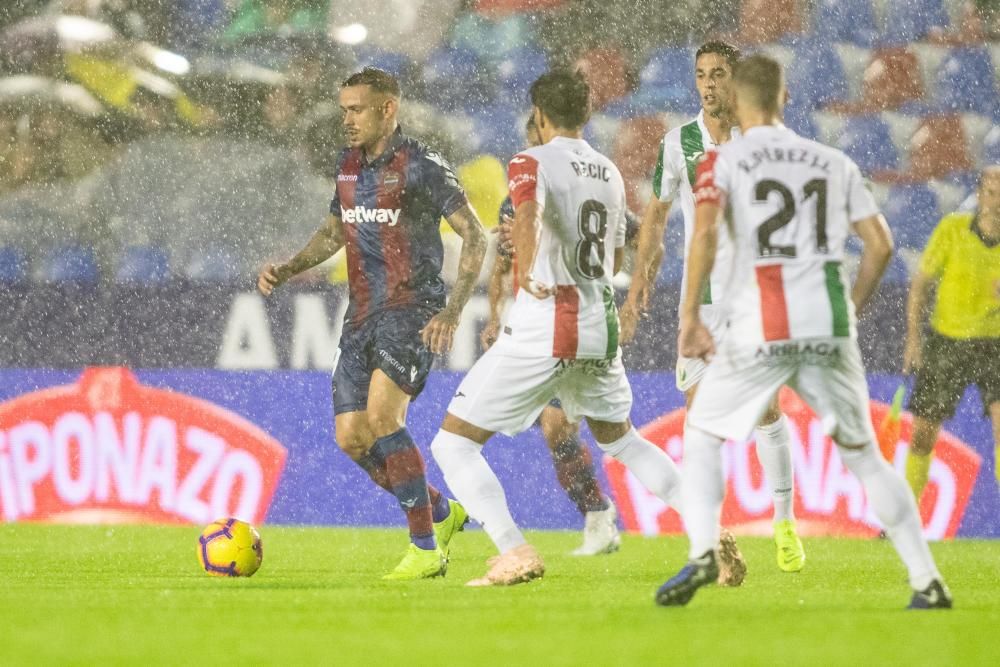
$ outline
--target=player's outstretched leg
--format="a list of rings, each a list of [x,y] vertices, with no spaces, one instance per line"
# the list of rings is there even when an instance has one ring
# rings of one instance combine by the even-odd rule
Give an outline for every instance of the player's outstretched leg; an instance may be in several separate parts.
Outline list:
[[[669,579],[659,588],[655,597],[657,604],[671,606],[687,604],[698,588],[715,582],[719,574],[715,550],[720,541],[721,526],[719,522],[725,487],[722,469],[721,452],[722,439],[687,423],[684,436],[684,465],[682,485],[684,526],[690,540],[689,561],[674,577]]]
[[[429,578],[445,575],[447,568],[447,557],[438,545],[434,534],[433,515],[427,485],[423,458],[406,429],[402,428],[394,433],[377,439],[376,445],[384,456],[390,486],[406,516],[410,532],[411,543],[401,562],[383,578],[390,580],[403,580]]]
[[[641,436],[633,427],[620,439],[610,443],[602,443],[598,440],[598,446],[606,453],[625,465],[642,484],[662,501],[683,515],[681,508],[681,473],[674,461],[661,449]],[[747,570],[743,557],[730,532],[724,531],[725,542],[716,541],[719,558],[718,567],[720,574],[718,584],[725,586],[738,586],[742,584]]]
[[[429,482],[427,486],[432,513],[433,529],[438,545],[447,557],[450,550],[450,543],[455,534],[463,530],[469,519],[466,511],[457,501],[447,498]],[[355,461],[369,476],[373,482],[390,493],[393,493],[384,456],[377,443]]]
[[[570,554],[577,556],[587,556],[611,553],[619,549],[621,540],[617,524],[617,512],[610,500],[601,492],[589,447],[579,439],[579,426],[568,421],[564,412],[555,405],[549,405],[542,412],[539,421],[552,458],[558,481],[570,499],[584,517],[585,522],[583,543]]]
[[[716,582],[719,576],[719,570],[714,551],[710,550],[700,557],[692,559],[676,574],[659,587],[655,596],[656,604],[663,606],[682,606],[687,604],[694,595],[698,588]]]
[[[910,583],[914,591],[908,609],[937,609],[952,608],[951,596],[937,568],[921,529],[920,519],[912,492],[904,480],[881,456],[873,437],[871,442],[860,448],[840,447],[841,460],[861,481],[871,506],[908,570]]]
[[[778,568],[786,572],[798,572],[804,567],[805,552],[801,541],[796,532],[793,505],[794,494],[793,467],[790,445],[790,436],[786,417],[778,410],[776,397],[755,431],[756,451],[767,481],[771,488],[774,507],[774,535]]]
[[[467,582],[471,586],[513,585],[541,577],[544,573],[544,563],[536,550],[527,542],[510,515],[503,488],[481,453],[482,445],[466,437],[441,429],[430,446],[434,457],[443,472],[448,485],[471,515],[480,522],[501,554],[489,560],[489,568],[484,576]],[[449,415],[445,421],[462,422]]]

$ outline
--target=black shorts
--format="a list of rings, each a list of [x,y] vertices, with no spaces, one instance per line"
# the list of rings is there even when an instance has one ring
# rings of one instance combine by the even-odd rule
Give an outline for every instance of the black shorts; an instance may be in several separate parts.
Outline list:
[[[952,417],[965,390],[970,384],[977,384],[986,415],[991,404],[1000,400],[1000,339],[951,339],[930,330],[924,342],[922,365],[917,373],[914,390],[907,408],[915,415],[933,422],[942,422]]]
[[[407,307],[378,312],[356,324],[345,322],[339,344],[339,357],[332,380],[334,414],[366,410],[371,377],[376,368],[381,370],[412,398],[416,398],[423,389],[434,359],[433,352],[423,344],[420,331],[437,311],[423,307]]]

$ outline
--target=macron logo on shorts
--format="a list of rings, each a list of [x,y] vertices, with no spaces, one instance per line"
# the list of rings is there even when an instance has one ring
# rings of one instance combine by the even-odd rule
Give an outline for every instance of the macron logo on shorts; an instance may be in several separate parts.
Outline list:
[[[388,224],[389,228],[398,224],[402,209],[370,208],[359,206],[349,209],[341,208],[341,218],[344,223],[351,224],[370,222],[381,224]]]

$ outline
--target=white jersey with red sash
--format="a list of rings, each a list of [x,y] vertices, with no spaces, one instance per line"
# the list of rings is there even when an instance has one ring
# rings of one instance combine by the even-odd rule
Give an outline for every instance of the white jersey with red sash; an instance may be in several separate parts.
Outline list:
[[[742,345],[816,337],[856,337],[855,313],[847,291],[843,266],[846,239],[851,232],[851,223],[878,214],[878,208],[855,163],[838,150],[801,137],[783,126],[752,127],[741,140],[732,141],[707,154],[699,168],[694,193],[697,201],[720,200],[724,194],[728,227],[719,231],[730,238],[734,249],[726,289],[730,336]]]
[[[618,319],[612,284],[614,250],[624,245],[626,228],[624,184],[617,168],[608,158],[596,151],[584,140],[558,137],[546,144],[529,149],[513,157],[509,166],[509,189],[515,209],[526,201],[536,201],[542,211],[542,227],[534,260],[530,272],[534,279],[544,284],[556,286],[556,294],[546,299],[539,299],[520,289],[509,312],[507,325],[500,341],[506,354],[541,355],[567,359],[611,359],[618,353]]]

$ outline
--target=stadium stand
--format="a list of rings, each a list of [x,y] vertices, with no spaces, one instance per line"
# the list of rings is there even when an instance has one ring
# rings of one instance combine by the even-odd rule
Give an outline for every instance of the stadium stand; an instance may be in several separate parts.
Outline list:
[[[75,120],[53,135],[36,103],[0,92],[0,140],[0,160],[17,160],[18,168],[0,173],[0,231],[5,236],[0,279],[152,281],[182,278],[225,282],[255,269],[267,248],[278,248],[311,229],[327,195],[330,163],[342,140],[337,125],[337,86],[353,68],[372,64],[400,76],[406,92],[406,128],[444,148],[455,165],[486,155],[503,162],[522,145],[527,86],[549,65],[576,63],[587,71],[594,91],[595,112],[584,136],[616,158],[629,185],[629,205],[641,211],[662,132],[699,112],[691,72],[695,44],[721,34],[750,50],[766,51],[787,65],[791,99],[784,120],[796,131],[845,149],[876,184],[900,243],[912,251],[930,219],[961,205],[974,207],[974,169],[1000,162],[1000,98],[995,21],[968,0],[693,0],[670,14],[682,22],[650,35],[647,11],[611,11],[594,0],[482,0],[440,10],[450,24],[419,45],[387,42],[374,36],[359,43],[337,42],[308,26],[280,26],[236,40],[219,38],[233,16],[225,3],[182,3],[172,25],[150,27],[149,38],[178,52],[164,70],[148,63],[149,75],[170,82],[160,98],[148,91],[125,93],[96,118],[75,112],[70,99],[50,101]],[[55,42],[13,39],[3,31],[0,77],[18,71],[61,79],[67,56]],[[271,69],[288,94],[272,97],[267,77],[249,86],[237,76],[249,66]],[[108,63],[126,53],[131,64],[143,62],[113,29],[111,42],[95,46]],[[106,20],[99,1],[63,4],[97,22]],[[344,18],[331,11],[328,34],[336,35]],[[191,14],[205,10],[205,24],[193,30]],[[69,238],[89,261],[63,248]],[[82,169],[75,155],[95,155]],[[661,279],[672,280],[671,268],[665,266]]]
[[[0,285],[9,286],[18,285],[27,282],[28,278],[28,259],[26,254],[19,248],[11,246],[0,247]]]
[[[168,252],[164,248],[153,246],[132,246],[125,249],[120,257],[115,276],[116,282],[123,283],[150,286],[161,285],[169,281],[171,277]]]
[[[99,282],[100,276],[97,260],[93,249],[87,246],[72,244],[53,246],[42,260],[37,278],[43,282],[52,283],[62,283],[80,285],[93,285]]]
[[[936,178],[944,178],[959,172],[972,171],[973,164],[961,119],[957,114],[926,117],[911,138],[909,149],[909,170],[908,174],[911,179],[921,181]]]

